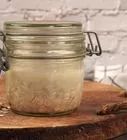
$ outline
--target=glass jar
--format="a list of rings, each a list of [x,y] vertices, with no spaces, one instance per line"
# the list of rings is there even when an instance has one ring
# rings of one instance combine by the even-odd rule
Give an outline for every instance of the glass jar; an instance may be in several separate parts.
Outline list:
[[[86,51],[89,55],[95,54],[100,56],[101,52],[100,43],[95,49],[91,42],[90,33],[87,33],[90,40],[90,44],[86,50],[84,40],[86,39],[82,30],[82,24],[77,22],[44,22],[40,23],[34,22],[31,23],[27,22],[5,22],[4,27],[4,43],[7,49],[7,57],[5,51],[1,50],[5,59],[1,59],[3,66],[2,64],[1,71],[3,67],[5,71],[8,69],[8,60],[9,62],[9,69],[6,73],[6,92],[9,103],[12,110],[17,113],[20,114],[39,116],[53,116],[58,115],[67,114],[75,110],[80,104],[82,96],[84,72],[84,68],[83,59],[86,55]],[[99,42],[98,39],[97,37],[97,42]]]

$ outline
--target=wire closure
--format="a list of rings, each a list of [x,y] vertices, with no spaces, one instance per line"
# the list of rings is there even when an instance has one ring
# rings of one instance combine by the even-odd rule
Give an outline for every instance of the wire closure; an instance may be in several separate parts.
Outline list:
[[[89,31],[91,32],[87,31],[89,32],[84,32],[84,34],[87,34],[89,41],[88,45],[87,43],[86,51],[86,55],[92,56],[94,54],[98,56],[100,56],[102,53],[101,45],[100,44],[99,39],[96,33],[94,32],[93,32]],[[91,35],[94,35],[96,39],[97,43],[97,45],[94,45],[92,40]]]

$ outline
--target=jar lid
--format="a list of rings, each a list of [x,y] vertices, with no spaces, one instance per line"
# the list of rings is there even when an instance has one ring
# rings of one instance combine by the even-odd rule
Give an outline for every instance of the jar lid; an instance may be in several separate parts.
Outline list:
[[[21,21],[17,22],[11,21],[9,22],[5,22],[4,26],[4,30],[6,35],[69,35],[82,34],[82,24],[79,22],[65,22],[51,21],[35,22],[19,22]]]

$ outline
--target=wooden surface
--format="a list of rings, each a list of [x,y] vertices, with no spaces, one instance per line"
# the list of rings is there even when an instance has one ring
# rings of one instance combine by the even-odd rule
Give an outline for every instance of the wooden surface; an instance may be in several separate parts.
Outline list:
[[[84,84],[84,90],[83,99],[81,104],[78,110],[73,113],[69,115],[58,117],[31,117],[18,115],[13,113],[14,112],[9,111],[9,113],[4,115],[0,117],[0,140],[104,140],[113,138],[123,134],[127,132],[127,113],[118,114],[114,115],[98,116],[96,114],[96,110],[97,110],[103,105],[109,103],[115,103],[126,100],[126,98],[119,97],[119,93],[120,91],[118,88],[93,82],[85,81]],[[4,82],[0,82],[0,102],[6,102],[4,92]]]

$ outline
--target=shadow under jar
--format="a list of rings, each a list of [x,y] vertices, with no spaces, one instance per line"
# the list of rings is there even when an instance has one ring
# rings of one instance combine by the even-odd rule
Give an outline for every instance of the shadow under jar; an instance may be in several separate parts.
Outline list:
[[[4,48],[0,50],[1,54],[1,72],[2,70],[6,71],[6,92],[9,103],[12,110],[16,113],[25,115],[40,116],[54,116],[58,115],[67,114],[71,112],[77,108],[80,104],[82,96],[83,85],[84,71],[84,67],[83,60],[86,54],[90,55],[94,54],[99,55],[101,54],[101,50],[99,41],[96,33],[90,32],[85,32],[88,36],[90,44],[86,48],[84,42],[85,38],[85,34],[82,30],[82,24],[77,22],[13,22],[6,22],[4,25],[4,32],[1,32],[5,46]],[[90,34],[94,34],[97,40],[97,46],[93,46]],[[7,51],[5,51],[5,47],[7,48]]]

